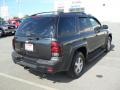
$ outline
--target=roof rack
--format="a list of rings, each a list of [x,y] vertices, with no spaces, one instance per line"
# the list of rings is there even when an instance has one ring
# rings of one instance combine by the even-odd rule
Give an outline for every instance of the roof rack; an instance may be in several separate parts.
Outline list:
[[[41,15],[50,14],[58,14],[63,13],[65,12],[56,11],[52,11],[50,12],[45,12],[37,13],[30,16],[34,16]]]

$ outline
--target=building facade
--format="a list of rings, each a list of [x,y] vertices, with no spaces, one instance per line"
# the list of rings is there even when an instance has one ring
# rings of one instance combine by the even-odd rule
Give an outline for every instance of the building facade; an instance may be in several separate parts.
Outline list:
[[[70,6],[75,6],[75,4],[78,8],[78,6],[84,8],[86,13],[93,15],[100,19],[102,21],[116,22],[120,22],[120,14],[119,10],[120,6],[120,1],[118,0],[65,0],[67,1],[63,0],[56,0],[55,3],[55,10],[57,10],[60,6],[60,8],[64,8],[65,10],[63,11],[68,11],[68,8],[72,7]]]

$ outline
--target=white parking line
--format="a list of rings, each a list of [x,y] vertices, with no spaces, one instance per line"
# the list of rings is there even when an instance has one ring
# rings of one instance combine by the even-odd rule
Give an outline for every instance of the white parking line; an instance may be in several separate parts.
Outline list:
[[[4,73],[0,73],[0,76],[8,78],[14,80],[24,83],[37,87],[47,90],[59,90],[54,88],[53,88],[43,85],[32,82],[26,80],[16,77],[8,75]]]

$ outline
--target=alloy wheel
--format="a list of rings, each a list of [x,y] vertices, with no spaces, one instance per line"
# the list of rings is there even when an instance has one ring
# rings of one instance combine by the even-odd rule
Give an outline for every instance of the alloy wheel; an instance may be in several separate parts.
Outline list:
[[[75,63],[75,67],[74,70],[77,75],[79,75],[81,72],[83,68],[83,59],[80,57],[78,57]]]

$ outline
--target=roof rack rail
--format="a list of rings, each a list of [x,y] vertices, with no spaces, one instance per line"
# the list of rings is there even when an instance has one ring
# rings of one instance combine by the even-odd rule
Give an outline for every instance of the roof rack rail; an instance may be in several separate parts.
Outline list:
[[[63,13],[65,12],[55,11],[52,11],[48,12],[42,12],[31,15],[32,16],[42,15],[47,14],[56,14]]]

